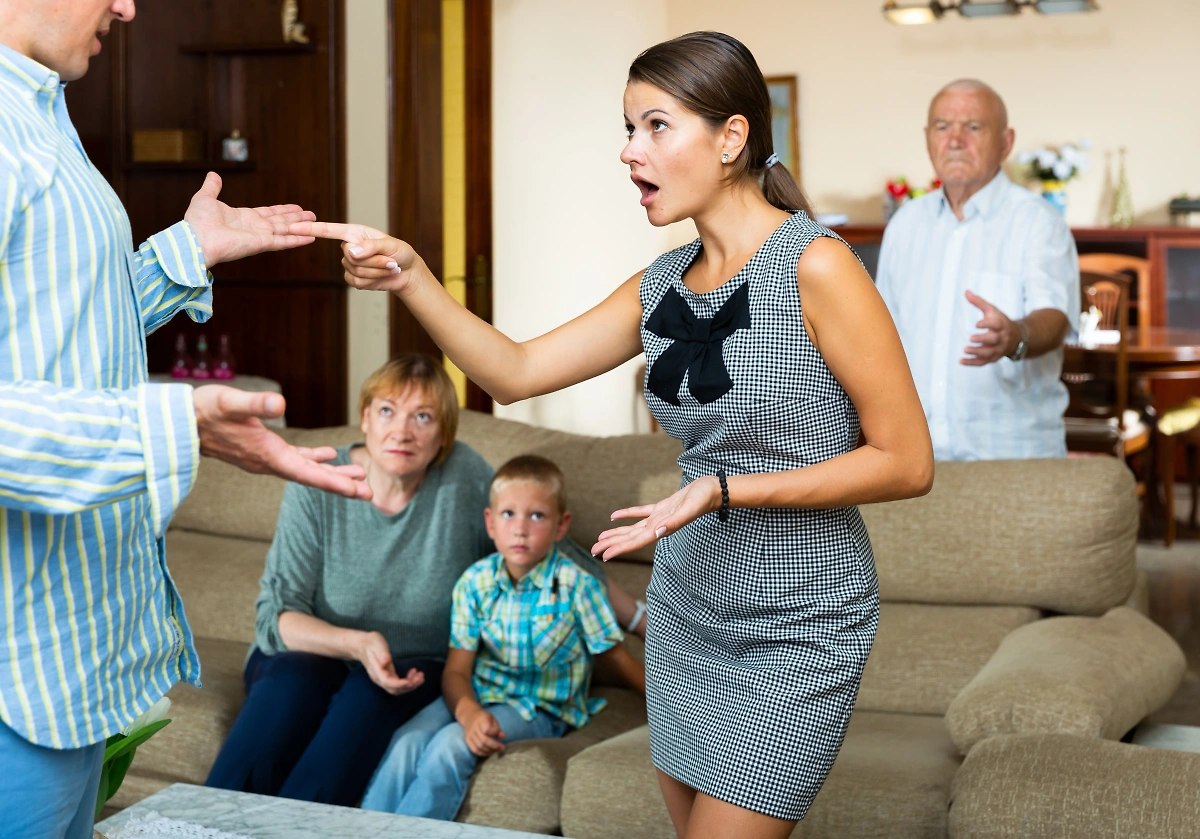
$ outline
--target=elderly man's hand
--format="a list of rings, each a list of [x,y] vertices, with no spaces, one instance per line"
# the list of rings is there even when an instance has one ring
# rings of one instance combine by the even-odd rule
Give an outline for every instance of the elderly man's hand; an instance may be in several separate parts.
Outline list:
[[[965,358],[961,359],[960,363],[967,366],[985,366],[1010,355],[1015,351],[1021,339],[1021,331],[1017,324],[995,306],[968,290],[965,295],[969,302],[981,310],[983,317],[975,326],[983,331],[970,337],[971,344],[964,348]]]
[[[312,236],[290,234],[288,229],[290,224],[315,220],[315,214],[294,204],[249,208],[231,208],[218,199],[222,184],[220,176],[213,172],[209,172],[200,190],[194,195],[183,218],[190,225],[202,249],[206,266],[211,269],[215,265],[236,260],[263,252],[287,249],[310,244],[315,240]]]
[[[221,385],[207,385],[194,389],[193,402],[201,453],[218,458],[253,473],[275,475],[288,480],[352,498],[369,500],[373,494],[365,479],[365,470],[356,464],[333,466],[324,463],[337,457],[332,446],[313,449],[292,446],[263,426],[261,420],[282,416],[285,406],[284,397],[275,393],[247,392]]]

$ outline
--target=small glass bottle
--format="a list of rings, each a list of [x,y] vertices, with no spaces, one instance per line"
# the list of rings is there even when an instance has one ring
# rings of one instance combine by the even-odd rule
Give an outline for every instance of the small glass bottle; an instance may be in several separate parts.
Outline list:
[[[1110,218],[1110,226],[1120,228],[1130,228],[1134,222],[1134,213],[1131,193],[1126,174],[1125,157],[1125,147],[1120,147],[1120,168],[1118,182],[1114,192],[1112,212]]]
[[[192,377],[196,379],[208,379],[212,378],[212,366],[207,343],[206,336],[202,333],[198,338],[196,350],[197,352],[195,363],[192,369]]]
[[[184,333],[179,333],[176,340],[174,358],[170,372],[171,377],[179,379],[191,377],[192,372],[192,367],[191,360],[187,352],[187,342]]]
[[[219,338],[218,352],[212,372],[213,378],[220,380],[229,380],[235,377],[234,360],[229,348],[229,339],[227,335],[222,334]]]

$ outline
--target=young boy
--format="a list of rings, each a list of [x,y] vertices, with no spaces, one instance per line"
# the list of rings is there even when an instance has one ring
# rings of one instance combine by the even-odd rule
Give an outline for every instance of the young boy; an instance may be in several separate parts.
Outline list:
[[[526,454],[507,462],[494,476],[484,521],[499,552],[474,563],[459,579],[452,594],[451,643],[442,680],[444,701],[435,701],[397,731],[364,796],[362,808],[452,821],[462,804],[472,772],[481,760],[504,750],[507,744],[524,739],[558,737],[582,725],[606,703],[587,697],[594,655],[601,657],[631,684],[645,692],[644,670],[621,645],[623,636],[600,582],[553,547],[566,535],[570,522],[561,470],[546,458]]]

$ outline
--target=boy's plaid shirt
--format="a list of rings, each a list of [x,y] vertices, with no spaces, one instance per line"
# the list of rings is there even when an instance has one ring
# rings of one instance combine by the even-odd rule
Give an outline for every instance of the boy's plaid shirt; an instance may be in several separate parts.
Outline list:
[[[508,703],[529,721],[539,708],[578,729],[606,704],[603,699],[587,697],[591,673],[591,657],[607,651],[623,640],[623,634],[599,581],[553,548],[549,556],[531,570],[519,583],[514,584],[499,553],[486,557],[468,568],[454,587],[451,623],[451,646],[477,652],[473,682],[477,700],[482,704]]]

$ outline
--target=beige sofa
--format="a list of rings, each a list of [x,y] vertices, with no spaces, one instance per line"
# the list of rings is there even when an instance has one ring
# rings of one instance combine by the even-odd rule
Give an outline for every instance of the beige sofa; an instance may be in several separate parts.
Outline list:
[[[876,556],[884,602],[879,631],[842,753],[796,837],[1190,836],[1200,822],[1200,755],[1164,752],[1115,742],[1141,719],[1164,704],[1183,677],[1184,656],[1168,635],[1125,604],[1135,585],[1136,494],[1131,474],[1115,459],[939,464],[934,490],[927,498],[863,508]],[[113,806],[125,806],[174,781],[202,783],[243,699],[241,666],[253,632],[253,603],[283,484],[207,460],[168,534],[168,563],[183,596],[202,660],[203,691],[183,685],[172,690],[174,723],[142,748]],[[589,726],[558,741],[523,742],[481,766],[460,817],[463,821],[584,839],[674,837],[650,764],[643,700],[625,688],[595,686],[611,703]],[[548,456],[564,467],[574,507],[573,536],[587,545],[617,508],[662,498],[678,486],[677,443],[664,435],[609,438],[579,437],[466,412],[459,436],[495,465],[528,450]],[[607,565],[609,575],[631,591],[643,592],[650,576],[649,552]],[[359,438],[356,428],[285,431],[298,444],[342,444]]]

